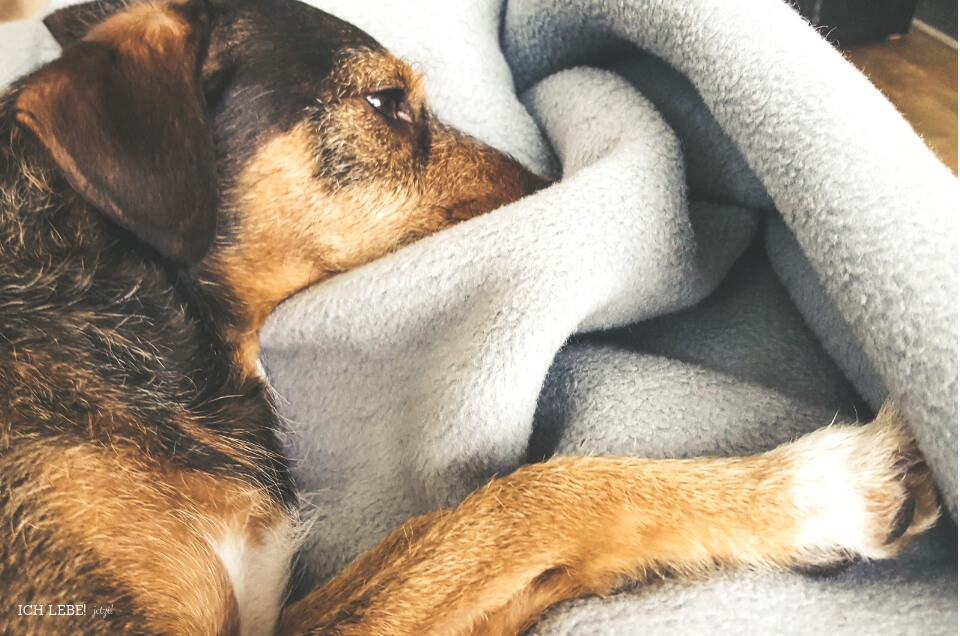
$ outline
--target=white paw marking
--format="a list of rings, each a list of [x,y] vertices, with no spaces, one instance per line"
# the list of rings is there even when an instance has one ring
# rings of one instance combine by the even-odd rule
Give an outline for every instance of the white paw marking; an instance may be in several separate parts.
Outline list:
[[[896,554],[911,537],[933,526],[939,514],[932,477],[921,463],[922,459],[903,419],[892,405],[887,405],[878,413],[877,420],[867,426],[836,426],[817,431],[788,446],[795,466],[793,496],[800,515],[799,546],[814,553],[844,552],[870,558],[887,558]],[[905,510],[912,518],[900,519]],[[904,508],[909,501],[913,507]]]
[[[867,557],[881,557],[885,554],[874,554],[873,539],[876,523],[876,515],[868,510],[867,501],[863,491],[864,481],[886,479],[879,466],[872,465],[869,459],[855,456],[861,445],[857,429],[850,427],[831,427],[805,437],[791,445],[797,455],[798,464],[794,476],[793,492],[795,505],[800,509],[802,522],[798,541],[802,547],[829,552],[838,549],[847,550]]]

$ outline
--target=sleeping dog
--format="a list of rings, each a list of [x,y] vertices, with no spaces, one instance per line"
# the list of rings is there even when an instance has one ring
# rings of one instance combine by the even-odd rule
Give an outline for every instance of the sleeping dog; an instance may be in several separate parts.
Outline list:
[[[747,458],[656,461],[631,458],[556,458],[493,481],[453,510],[434,512],[408,521],[340,574],[294,603],[285,603],[291,564],[301,533],[297,494],[278,440],[280,422],[258,363],[260,327],[278,302],[307,286],[370,261],[421,237],[533,193],[547,184],[512,159],[432,119],[418,75],[361,30],[292,0],[190,0],[79,5],[53,14],[45,22],[64,49],[62,57],[15,82],[0,98],[0,544],[0,628],[8,633],[287,634],[518,634],[554,602],[583,594],[606,594],[624,581],[670,572],[695,574],[721,564],[806,569],[837,564],[856,557],[886,558],[933,524],[938,514],[934,484],[894,407],[887,405],[869,426],[826,428],[768,453]]]

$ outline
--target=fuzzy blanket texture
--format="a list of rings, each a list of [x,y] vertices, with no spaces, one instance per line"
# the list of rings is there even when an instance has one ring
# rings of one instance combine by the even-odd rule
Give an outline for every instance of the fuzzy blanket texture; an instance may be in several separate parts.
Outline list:
[[[958,183],[880,93],[783,2],[775,0],[387,0],[314,0],[314,4],[360,26],[421,70],[438,117],[515,156],[536,171],[562,179],[549,189],[415,244],[377,262],[328,281],[289,300],[271,317],[263,337],[264,361],[289,424],[287,444],[316,519],[304,552],[304,587],[329,576],[408,517],[456,502],[492,476],[553,454],[627,454],[654,457],[745,454],[768,449],[836,419],[867,419],[889,394],[906,414],[941,487],[948,518],[895,561],[857,564],[832,579],[812,579],[790,574],[725,572],[701,581],[672,581],[561,604],[532,629],[533,634],[733,633],[930,634],[957,633],[957,223]],[[0,26],[0,81],[54,54],[53,44],[36,21]]]

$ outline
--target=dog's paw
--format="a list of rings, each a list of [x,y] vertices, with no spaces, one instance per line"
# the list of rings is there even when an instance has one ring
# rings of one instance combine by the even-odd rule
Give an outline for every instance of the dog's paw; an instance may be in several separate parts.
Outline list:
[[[873,422],[865,426],[833,426],[820,430],[784,447],[794,465],[792,493],[798,514],[798,544],[803,554],[800,565],[824,565],[858,558],[879,559],[891,557],[901,550],[912,537],[932,527],[938,518],[939,508],[933,479],[902,417],[892,404],[886,403]]]

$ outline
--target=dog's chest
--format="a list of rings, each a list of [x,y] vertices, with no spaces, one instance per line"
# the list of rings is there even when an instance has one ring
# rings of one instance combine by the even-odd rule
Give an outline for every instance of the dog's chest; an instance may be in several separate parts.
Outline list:
[[[241,634],[248,636],[272,633],[283,604],[292,558],[298,546],[299,524],[291,517],[284,517],[275,525],[260,532],[258,537],[253,537],[243,528],[228,528],[219,539],[211,539],[211,545],[228,574],[239,609]]]

